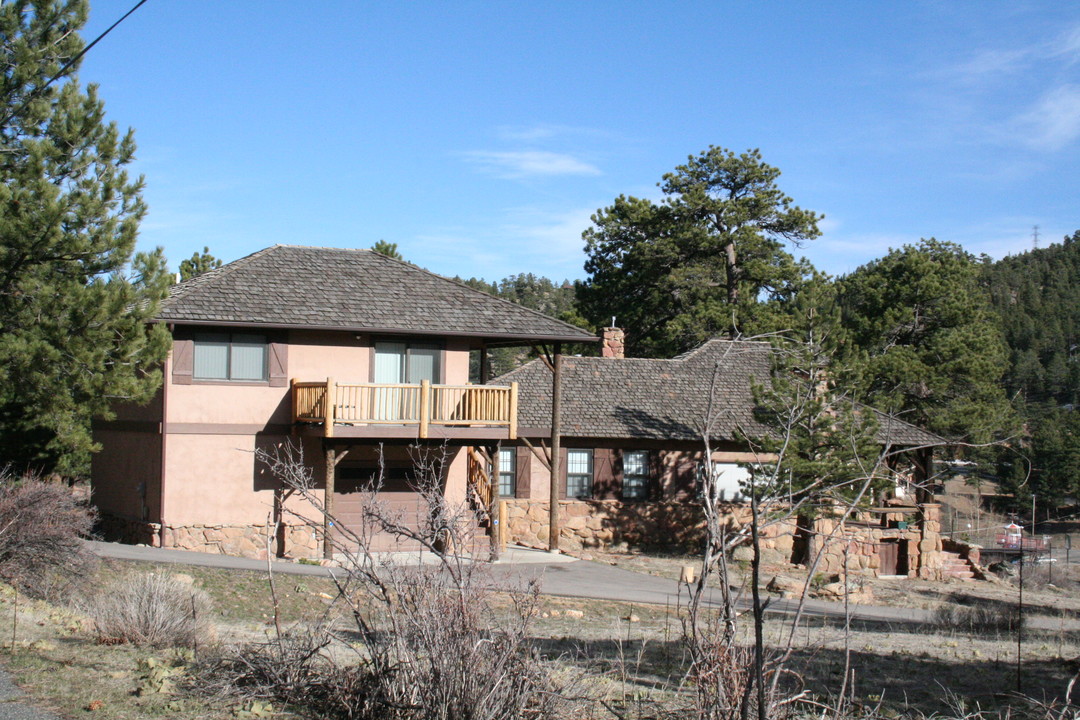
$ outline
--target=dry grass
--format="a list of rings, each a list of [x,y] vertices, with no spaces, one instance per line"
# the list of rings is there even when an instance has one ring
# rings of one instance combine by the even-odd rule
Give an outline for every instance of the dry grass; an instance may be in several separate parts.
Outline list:
[[[176,647],[191,648],[205,647],[216,639],[216,632],[211,616],[211,605],[208,595],[191,583],[172,574],[147,572],[127,575],[102,586],[84,601],[83,610],[93,621],[99,643],[108,645],[124,643],[160,648]]]
[[[250,703],[227,704],[174,692],[151,692],[146,661],[187,664],[191,655],[133,647],[97,645],[92,627],[76,614],[38,602],[22,604],[18,648],[12,655],[4,641],[0,657],[38,700],[69,717],[85,716],[91,703],[99,702],[93,718],[234,718],[251,708]],[[539,655],[592,678],[588,693],[628,718],[662,717],[686,702],[685,655],[679,640],[678,608],[541,597],[528,637]],[[999,637],[955,628],[935,629],[857,623],[847,638],[855,671],[854,696],[860,706],[900,715],[944,713],[944,717],[956,717],[955,698],[993,712],[1030,706],[1010,693],[1016,689],[1016,643],[1010,632]],[[264,574],[172,566],[167,571],[187,574],[214,602],[214,616],[223,640],[269,640],[269,603]],[[840,621],[809,618],[796,631],[797,654],[793,668],[814,696],[826,701],[840,686],[846,637]],[[1069,662],[1080,654],[1080,638],[1063,627],[1062,632],[1028,636],[1023,645],[1021,681],[1025,694],[1046,702],[1061,697],[1069,678]],[[278,576],[279,598],[285,622],[321,616],[328,607],[328,579]],[[134,563],[108,563],[99,579],[100,583],[163,567]],[[934,603],[949,604],[959,590],[976,594],[981,584],[938,583]],[[771,618],[766,627],[769,644],[779,645],[791,630],[781,619]],[[10,628],[12,592],[0,591],[0,627]],[[510,614],[510,597],[495,597],[491,611]],[[602,704],[593,709],[596,717],[614,717]],[[740,626],[743,641],[750,640],[749,627]],[[1004,585],[992,590],[1016,592]]]

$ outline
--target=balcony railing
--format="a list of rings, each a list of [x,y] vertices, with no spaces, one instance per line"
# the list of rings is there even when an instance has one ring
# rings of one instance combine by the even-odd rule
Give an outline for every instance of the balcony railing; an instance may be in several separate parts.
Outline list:
[[[293,423],[322,423],[327,437],[333,437],[334,425],[415,425],[419,427],[419,438],[428,438],[431,425],[466,427],[507,427],[510,439],[516,439],[517,423],[517,383],[506,386],[468,385],[437,385],[424,381],[419,384],[381,384],[377,383],[339,384],[329,377],[325,382],[292,382]]]

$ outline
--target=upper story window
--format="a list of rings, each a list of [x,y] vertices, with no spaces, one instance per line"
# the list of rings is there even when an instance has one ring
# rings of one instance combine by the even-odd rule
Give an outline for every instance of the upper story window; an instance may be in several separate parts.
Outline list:
[[[627,499],[645,499],[648,494],[649,466],[648,459],[649,451],[639,450],[623,452],[623,477],[622,498]]]
[[[516,487],[517,483],[516,472],[516,448],[510,447],[508,448],[500,448],[499,453],[499,468],[498,479],[499,493],[500,497],[508,498],[516,496]]]
[[[216,380],[258,382],[268,380],[268,345],[266,336],[256,334],[233,332],[213,332],[211,333],[196,333],[193,338],[194,342],[193,355],[193,377],[197,380]]]
[[[433,343],[377,341],[374,345],[375,349],[374,376],[373,383],[396,384],[402,383],[417,384],[424,380],[434,383],[439,382],[441,377],[440,361],[443,347]]]
[[[567,497],[583,499],[592,497],[593,491],[593,454],[591,450],[568,449],[567,454],[567,471],[566,475],[567,491]]]

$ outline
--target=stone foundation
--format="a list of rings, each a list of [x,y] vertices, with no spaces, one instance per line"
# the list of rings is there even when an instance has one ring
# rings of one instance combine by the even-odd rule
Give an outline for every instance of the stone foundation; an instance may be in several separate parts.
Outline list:
[[[99,532],[104,539],[132,544],[138,544],[261,559],[266,559],[266,525],[247,525],[235,526],[215,525],[165,526],[163,533],[161,524],[104,516],[99,524]],[[307,526],[289,525],[283,527],[271,545],[271,551],[276,553],[283,547],[284,557],[316,559],[322,555],[318,535]]]
[[[695,553],[700,551],[704,538],[702,511],[698,504],[683,502],[625,502],[618,500],[569,500],[560,502],[560,547],[570,551],[617,546],[639,549],[676,549]],[[526,500],[506,500],[507,542],[545,550],[548,546],[549,524],[549,503]],[[760,546],[772,554],[774,560],[785,561],[792,551],[794,526],[793,522],[771,526],[764,531]],[[726,509],[724,522],[731,531],[736,531],[750,520],[750,508],[741,504],[730,504]]]
[[[618,546],[638,549],[665,548],[695,553],[700,551],[704,536],[701,507],[693,503],[651,502],[634,503],[617,500],[568,500],[560,502],[560,546],[567,551]],[[835,517],[818,517],[804,530],[809,558],[822,554],[815,571],[826,574],[843,574],[846,562],[849,573],[878,573],[880,569],[880,546],[886,542],[901,544],[906,552],[908,576],[926,579],[941,579],[942,565],[939,505],[927,503],[907,528],[881,526],[867,518],[849,520],[841,529]],[[506,499],[506,537],[508,542],[545,550],[548,545],[549,502]],[[795,518],[765,527],[761,536],[762,560],[767,565],[791,563],[799,530]],[[750,521],[749,506],[731,503],[726,509],[724,522],[731,531],[736,531]],[[737,560],[747,559],[746,548],[738,548],[733,557]]]

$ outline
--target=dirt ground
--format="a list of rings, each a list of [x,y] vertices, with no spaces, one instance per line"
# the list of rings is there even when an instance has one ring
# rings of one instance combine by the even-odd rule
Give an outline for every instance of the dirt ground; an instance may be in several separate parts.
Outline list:
[[[784,618],[769,618],[764,630],[771,653],[790,645],[794,649],[786,678],[792,690],[804,689],[824,700],[840,691],[846,661],[855,679],[847,690],[859,705],[881,706],[887,715],[958,713],[957,705],[1003,710],[1031,705],[1014,693],[1043,702],[1060,700],[1080,654],[1080,634],[1065,627],[1080,611],[1074,585],[1069,591],[1033,584],[1025,589],[1025,602],[1045,616],[1063,618],[1060,631],[1025,632],[1018,649],[1016,633],[1006,628],[868,623],[854,623],[846,630],[841,620],[804,619],[797,628]],[[193,660],[190,652],[158,651],[95,644],[89,623],[78,612],[21,599],[14,651],[10,631],[0,642],[0,659],[37,701],[69,717],[122,718],[220,718],[259,717],[255,708],[225,706],[150,686],[151,665],[184,666]],[[678,608],[544,597],[531,626],[531,638],[542,655],[553,662],[589,670],[598,678],[594,692],[658,707],[685,704],[692,690],[686,683],[687,657],[680,637],[686,612]],[[220,642],[266,640],[272,632],[271,599],[265,574],[108,561],[97,583],[124,572],[180,573],[212,597]],[[877,602],[929,608],[977,602],[1005,605],[1015,601],[1016,589],[1006,584],[958,582],[934,583],[889,580],[873,584]],[[330,607],[334,590],[328,579],[277,576],[277,595],[284,625],[312,619]],[[674,578],[693,559],[623,554],[594,555],[596,560]],[[0,627],[12,629],[14,597],[9,588],[0,589]],[[494,622],[510,609],[510,599],[496,595],[491,602]],[[752,625],[744,616],[739,625],[744,641],[752,642]]]

